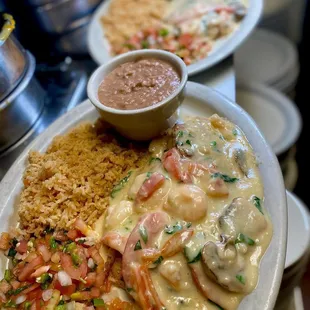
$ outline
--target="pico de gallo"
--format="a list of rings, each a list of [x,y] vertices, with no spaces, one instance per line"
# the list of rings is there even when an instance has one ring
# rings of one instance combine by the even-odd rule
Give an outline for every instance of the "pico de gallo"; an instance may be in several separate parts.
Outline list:
[[[112,53],[116,55],[139,49],[162,49],[174,53],[183,59],[186,64],[189,65],[206,57],[212,49],[215,41],[233,32],[240,21],[245,17],[247,10],[245,6],[240,1],[232,1],[227,4],[211,6],[208,4],[198,4],[192,7],[183,14],[176,14],[169,19],[169,21],[164,21],[152,28],[143,29],[135,34],[120,46],[112,46]]]
[[[125,287],[121,273],[121,256],[115,250],[109,249],[105,261],[99,251],[101,244],[93,230],[84,223],[81,219],[77,219],[72,230],[65,232],[55,232],[47,229],[42,237],[25,239],[21,237],[14,237],[7,233],[1,233],[0,248],[9,259],[9,264],[0,283],[0,308],[11,309],[37,310],[41,309],[52,310],[68,310],[72,309],[101,310],[134,309],[133,305],[116,297],[116,294],[110,294],[113,287],[124,289]]]

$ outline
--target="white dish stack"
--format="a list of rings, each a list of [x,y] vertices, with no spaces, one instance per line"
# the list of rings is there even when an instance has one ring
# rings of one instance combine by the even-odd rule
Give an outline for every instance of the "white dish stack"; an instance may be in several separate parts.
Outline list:
[[[280,290],[275,310],[291,310],[295,308],[297,310],[303,310],[302,305],[296,306],[293,307],[291,300],[298,293],[298,288],[295,294],[295,289],[298,285],[305,271],[309,258],[310,253],[309,249],[310,243],[310,215],[307,207],[293,194],[287,191],[288,213],[288,236],[287,253],[284,272]]]
[[[297,50],[293,43],[283,36],[269,30],[257,29],[249,38],[237,51],[235,55],[235,65],[238,84],[237,91],[237,102],[246,109],[259,125],[267,140],[270,143],[279,159],[285,180],[286,188],[292,191],[296,184],[298,176],[298,171],[295,159],[295,144],[299,136],[301,127],[301,118],[298,110],[294,102],[293,103],[296,82],[299,74],[299,66]]]

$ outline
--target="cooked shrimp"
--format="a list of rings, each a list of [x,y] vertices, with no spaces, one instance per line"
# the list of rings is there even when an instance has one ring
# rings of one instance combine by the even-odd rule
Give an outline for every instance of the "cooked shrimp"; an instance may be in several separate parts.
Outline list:
[[[197,186],[193,185],[185,184],[180,184],[173,188],[170,192],[168,202],[168,204],[164,206],[166,210],[174,215],[187,221],[194,222],[199,220],[206,216],[207,210],[207,202],[205,193]]]
[[[164,228],[167,223],[169,223],[169,216],[163,212],[158,212],[144,215],[129,236],[123,256],[122,271],[123,276],[127,289],[130,289],[130,293],[143,309],[148,310],[152,309],[157,310],[161,310],[164,305],[160,299],[153,284],[149,271],[148,266],[144,264],[142,258],[143,254],[143,250],[154,247],[154,243],[158,235]],[[144,237],[141,236],[141,229],[143,226]]]
[[[105,234],[104,235],[102,239],[102,243],[110,247],[111,248],[116,250],[122,254],[124,253],[125,248],[128,238],[128,236],[123,236],[116,232],[111,231],[113,232],[108,232]]]

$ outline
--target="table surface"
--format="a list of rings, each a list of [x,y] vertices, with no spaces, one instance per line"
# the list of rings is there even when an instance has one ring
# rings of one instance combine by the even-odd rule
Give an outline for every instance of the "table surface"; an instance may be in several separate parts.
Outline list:
[[[195,82],[200,83],[213,88],[220,92],[226,96],[230,99],[235,102],[236,98],[236,86],[235,71],[233,65],[233,57],[231,56],[216,66],[210,69],[206,72],[204,72],[189,78],[189,80]]]

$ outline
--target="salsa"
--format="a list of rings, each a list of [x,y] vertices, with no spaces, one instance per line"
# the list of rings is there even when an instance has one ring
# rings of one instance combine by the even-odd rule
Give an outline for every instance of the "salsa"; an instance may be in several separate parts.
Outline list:
[[[98,93],[99,101],[104,105],[116,109],[127,110],[140,109],[154,105],[165,99],[173,93],[177,89],[180,84],[180,78],[178,73],[172,65],[162,60],[150,58],[151,59],[143,59],[132,62],[128,62],[121,65],[108,74],[104,79],[99,87]]]

